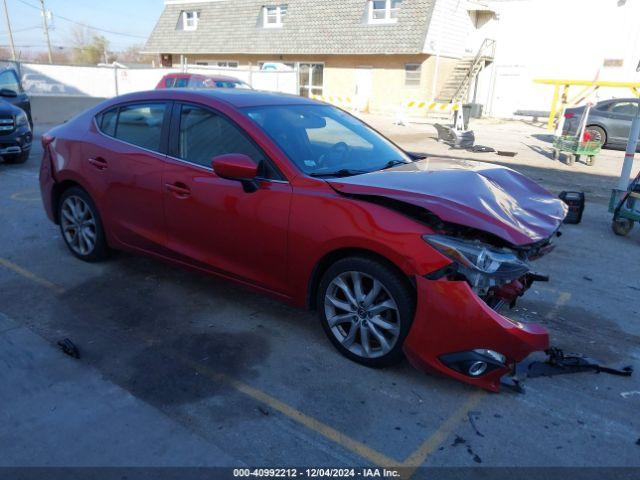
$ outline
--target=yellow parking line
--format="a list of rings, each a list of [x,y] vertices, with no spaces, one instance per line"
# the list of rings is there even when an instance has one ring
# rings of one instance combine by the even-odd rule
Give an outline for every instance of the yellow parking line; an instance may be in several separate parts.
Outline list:
[[[205,376],[214,381],[224,383],[252,398],[266,405],[315,432],[348,450],[370,461],[375,465],[389,467],[399,465],[399,461],[392,459],[360,442],[349,437],[324,423],[313,418],[258,389],[213,370],[208,367],[183,356],[173,351],[171,355],[181,362]]]
[[[45,279],[14,263],[7,259],[0,257],[0,265],[29,280],[57,293],[57,294],[61,294],[65,292],[64,288]]]
[[[560,310],[571,298],[571,294],[567,292],[561,292],[553,307],[545,316],[545,320],[550,320],[557,316]]]
[[[404,477],[409,477],[423,464],[426,459],[453,431],[466,416],[468,411],[474,408],[485,394],[481,391],[474,391],[457,410],[442,423],[438,429],[431,435],[403,462],[393,459],[354,439],[320,421],[313,418],[258,389],[192,360],[174,351],[170,351],[169,355],[189,367],[213,381],[223,383],[248,396],[270,407],[309,429],[380,467],[399,467],[409,469],[402,472]],[[64,288],[51,282],[4,258],[0,257],[0,265],[26,278],[59,294],[64,293]]]
[[[426,460],[429,455],[435,451],[458,426],[467,416],[468,412],[474,408],[485,395],[485,391],[477,390],[470,394],[462,405],[457,409],[444,421],[436,431],[432,434],[402,463],[402,467],[408,468],[404,472],[407,477],[412,476],[416,469],[420,467]]]
[[[33,189],[17,192],[11,195],[10,198],[13,200],[27,202],[35,202],[41,200],[40,194],[37,190]]]

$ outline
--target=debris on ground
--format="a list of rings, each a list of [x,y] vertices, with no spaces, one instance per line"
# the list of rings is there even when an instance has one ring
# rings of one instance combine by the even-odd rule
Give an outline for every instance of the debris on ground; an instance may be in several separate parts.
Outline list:
[[[497,151],[496,153],[501,156],[514,157],[517,155],[517,152],[505,151]]]
[[[467,149],[467,151],[475,153],[488,153],[495,152],[495,149],[491,147],[480,145],[475,145]]]
[[[640,391],[636,391],[621,392],[620,394],[622,397],[626,399],[627,398],[636,395],[640,395]]]
[[[479,431],[475,422],[476,418],[480,416],[480,412],[474,411],[470,411],[466,414],[472,427],[478,436],[483,437],[485,436]]]
[[[77,359],[79,359],[80,355],[79,350],[71,340],[67,338],[64,339],[59,341],[58,340],[57,344],[65,354]]]
[[[597,361],[581,354],[571,353],[565,354],[560,348],[551,348],[545,351],[549,358],[544,362],[536,361],[530,363],[527,368],[527,377],[550,376],[561,374],[574,373],[589,371],[593,371],[597,373],[607,373],[620,376],[631,376],[633,372],[633,366],[628,366],[617,368],[600,365]]]
[[[269,411],[265,409],[260,406],[257,407],[257,408],[259,412],[263,414],[265,416],[269,416],[270,414],[270,412]]]

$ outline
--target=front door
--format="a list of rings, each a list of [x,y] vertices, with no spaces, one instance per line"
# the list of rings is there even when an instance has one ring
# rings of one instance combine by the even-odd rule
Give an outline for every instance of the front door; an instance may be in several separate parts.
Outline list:
[[[311,97],[323,94],[324,70],[324,64],[318,63],[300,63],[298,66],[299,88],[299,95],[305,97]]]
[[[200,268],[210,269],[281,293],[286,292],[286,248],[291,188],[288,182],[277,179],[277,172],[264,166],[271,163],[261,150],[228,118],[204,106],[176,104],[172,118],[172,145],[163,179],[165,214],[168,238],[167,245],[177,259]],[[228,153],[244,153],[262,166],[263,178],[257,191],[250,193],[245,192],[240,182],[218,177],[211,168],[211,158]]]
[[[356,88],[355,93],[358,110],[363,111],[368,111],[370,99],[372,95],[373,85],[373,69],[370,67],[358,67],[356,70]]]

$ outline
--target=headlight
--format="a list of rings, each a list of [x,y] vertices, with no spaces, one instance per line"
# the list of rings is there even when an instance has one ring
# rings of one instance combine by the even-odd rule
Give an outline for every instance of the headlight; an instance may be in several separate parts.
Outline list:
[[[476,241],[464,240],[442,235],[426,235],[422,238],[437,250],[452,260],[457,264],[457,271],[463,275],[475,289],[484,294],[488,288],[505,284],[517,279],[530,271],[529,264],[518,257],[514,251],[505,248],[501,249]]]
[[[15,118],[16,126],[22,126],[27,124],[28,123],[28,119],[27,114],[23,111],[18,114],[17,114]]]

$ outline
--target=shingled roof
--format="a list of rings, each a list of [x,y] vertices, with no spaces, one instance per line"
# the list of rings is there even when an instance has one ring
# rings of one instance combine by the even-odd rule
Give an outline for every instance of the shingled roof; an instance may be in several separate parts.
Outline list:
[[[280,0],[212,0],[211,2],[177,3],[168,2],[143,51],[150,53],[203,54],[209,53],[231,54],[413,54],[422,52],[434,0],[404,0],[399,11],[397,22],[392,24],[367,24],[367,0]],[[262,6],[285,4],[289,7],[281,28],[263,28],[261,18]],[[176,28],[182,11],[199,11],[198,29],[194,31],[186,31]]]

